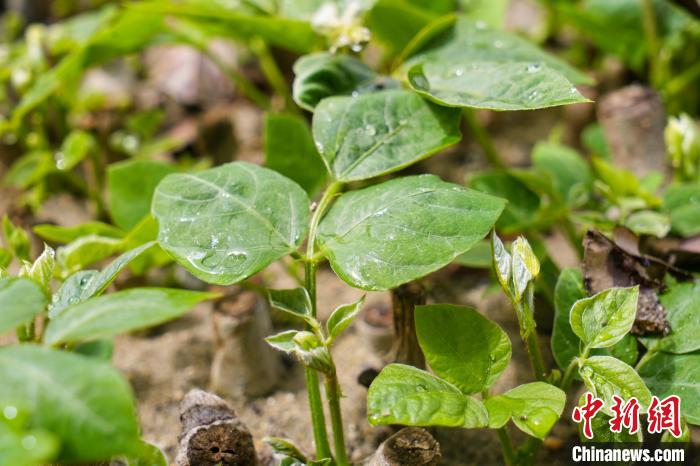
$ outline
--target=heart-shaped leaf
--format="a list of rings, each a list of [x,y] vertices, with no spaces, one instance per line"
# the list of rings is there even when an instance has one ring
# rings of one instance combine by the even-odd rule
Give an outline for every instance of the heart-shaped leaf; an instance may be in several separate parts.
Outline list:
[[[637,286],[628,288],[612,288],[603,291],[589,298],[585,298],[578,301],[573,305],[570,315],[570,322],[573,332],[590,348],[604,348],[612,346],[624,337],[630,330],[634,322],[636,314],[639,290]]]
[[[401,90],[387,90],[355,97],[333,97],[323,100],[316,108],[313,120],[313,134],[317,147],[331,174],[337,180],[346,182],[371,178],[398,170],[427,157],[442,149],[459,141],[461,137],[459,127],[460,111],[438,106],[429,102],[412,92]]]
[[[100,460],[109,460],[111,456],[135,453],[140,445],[139,432],[134,403],[129,385],[109,364],[82,356],[32,345],[22,345],[0,349],[0,400],[17,404],[29,410],[32,428],[42,429],[55,435],[60,441],[61,446],[59,458],[62,462],[90,462]]]
[[[507,335],[499,326],[472,309],[461,306],[441,304],[439,305],[416,306],[415,313],[416,329],[420,345],[431,368],[437,375],[459,388],[463,393],[468,394],[480,392],[493,384],[507,366],[511,356],[511,344]]]
[[[0,334],[5,332],[29,321],[43,311],[47,303],[47,297],[39,284],[32,280],[27,278],[8,278],[0,279]]]
[[[410,366],[392,363],[384,368],[369,388],[367,406],[369,421],[372,425],[387,424],[397,424],[409,426],[439,426],[469,428],[485,427],[488,423],[488,415],[482,403],[476,399],[463,394],[455,387],[429,373]]]
[[[342,195],[321,222],[317,236],[320,247],[328,256],[335,272],[350,285],[367,290],[390,289],[443,267],[468,250],[486,235],[494,224],[504,206],[502,200],[453,184],[447,183],[432,175],[424,175],[400,178]]]
[[[216,294],[164,288],[136,288],[90,299],[84,302],[66,308],[51,321],[44,336],[44,342],[49,345],[94,340],[108,337],[121,333],[144,328],[162,323],[180,316],[199,302],[216,297]]]
[[[297,248],[306,234],[309,221],[309,201],[305,192],[295,183],[274,171],[244,162],[235,162],[193,174],[175,174],[167,176],[159,185],[154,195],[152,211],[159,224],[159,244],[182,265],[199,278],[211,283],[227,285],[241,281]]]
[[[520,430],[532,436],[542,439],[546,436],[562,414],[566,400],[566,395],[562,390],[552,385],[542,382],[534,382],[514,388],[503,394],[487,399],[485,405],[489,415],[489,428],[500,428],[511,419]]]

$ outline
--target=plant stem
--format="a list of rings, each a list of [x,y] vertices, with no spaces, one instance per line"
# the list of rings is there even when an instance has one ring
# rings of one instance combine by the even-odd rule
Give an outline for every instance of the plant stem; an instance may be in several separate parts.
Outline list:
[[[642,10],[645,39],[650,66],[650,82],[657,85],[660,71],[660,59],[659,55],[660,49],[659,44],[657,27],[654,8],[652,0],[640,0]]]
[[[514,303],[519,322],[521,336],[525,343],[531,367],[537,380],[542,381],[546,379],[546,371],[537,335],[536,327],[534,321],[531,297],[522,296],[524,297],[519,303]],[[525,319],[533,321],[528,324]],[[526,293],[532,293],[532,290]]]
[[[251,48],[257,57],[262,71],[270,85],[279,96],[284,99],[285,106],[285,110],[293,113],[300,114],[299,110],[294,101],[290,92],[288,84],[275,59],[265,41],[258,37],[251,40],[250,44]]]
[[[346,450],[344,436],[342,416],[340,405],[340,387],[337,379],[337,375],[334,373],[326,376],[325,383],[326,395],[328,402],[331,419],[333,433],[335,460],[335,466],[349,466],[349,461]]]
[[[314,261],[315,245],[315,238],[318,225],[326,210],[336,195],[342,188],[343,184],[337,181],[330,184],[325,191],[316,208],[311,219],[308,238],[306,256],[305,260],[310,261]],[[311,301],[315,301],[313,297]]]
[[[503,456],[506,466],[515,466],[515,453],[509,436],[505,426],[496,430],[501,446]]]
[[[560,388],[565,391],[567,391],[573,379],[575,371],[578,365],[576,358],[574,358],[566,369],[562,377],[560,384]]]
[[[477,120],[474,110],[470,108],[465,108],[463,111],[464,118],[473,136],[482,149],[489,160],[496,168],[505,168],[506,165],[497,150],[489,134]]]

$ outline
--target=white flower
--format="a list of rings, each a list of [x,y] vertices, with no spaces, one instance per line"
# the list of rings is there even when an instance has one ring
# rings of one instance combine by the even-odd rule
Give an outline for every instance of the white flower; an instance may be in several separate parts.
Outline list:
[[[311,23],[315,30],[324,35],[328,38],[331,45],[330,49],[333,53],[341,48],[350,47],[353,51],[358,52],[362,49],[363,45],[370,40],[370,32],[362,23],[362,19],[365,9],[361,1],[355,0],[350,0],[341,13],[338,6],[335,2],[326,2],[318,9],[311,19]]]

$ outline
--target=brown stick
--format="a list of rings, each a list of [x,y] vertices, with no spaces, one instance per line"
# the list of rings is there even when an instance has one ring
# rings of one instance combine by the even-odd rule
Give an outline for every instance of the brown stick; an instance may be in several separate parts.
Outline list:
[[[630,85],[610,93],[603,97],[598,108],[598,117],[603,129],[611,151],[615,164],[630,170],[640,177],[647,175],[652,171],[659,171],[663,173],[667,170],[665,142],[663,133],[666,123],[666,116],[660,97],[653,89],[639,85]]]
[[[269,311],[265,301],[252,292],[245,291],[231,299],[220,302],[214,313],[214,323],[217,348],[213,360],[211,374],[211,388],[217,393],[230,398],[255,397],[267,394],[274,388],[278,381],[283,367],[277,353],[263,339],[272,334],[272,326]]]
[[[246,426],[241,422],[232,408],[222,399],[212,394],[194,388],[185,397],[181,403],[180,410],[180,418],[182,427],[176,460],[176,466],[214,466],[218,465],[227,466],[259,466],[252,436]]]
[[[393,320],[394,330],[394,340],[390,356],[390,361],[397,363],[405,364],[424,369],[426,365],[424,356],[418,342],[415,325],[414,311],[416,305],[426,304],[426,295],[424,287],[418,282],[412,282],[400,286],[392,291]]]
[[[433,436],[424,429],[412,427],[408,427],[401,430],[390,437],[380,445],[376,452],[365,464],[365,466],[434,466],[438,465],[441,455],[440,446]]]

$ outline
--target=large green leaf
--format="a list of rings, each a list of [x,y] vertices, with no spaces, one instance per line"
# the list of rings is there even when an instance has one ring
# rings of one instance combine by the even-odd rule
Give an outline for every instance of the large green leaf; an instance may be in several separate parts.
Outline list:
[[[387,87],[397,87],[398,83],[389,77],[380,76],[361,61],[351,56],[340,54],[330,54],[325,52],[302,56],[294,65],[295,78],[293,85],[293,94],[295,102],[303,108],[313,111],[317,104],[325,98],[335,96],[355,96],[380,90]]]
[[[47,303],[47,298],[41,286],[33,280],[26,278],[5,278],[0,280],[0,333],[7,331],[27,322],[43,311]]]
[[[671,329],[671,333],[665,337],[644,339],[645,344],[655,350],[679,354],[692,352],[700,349],[700,283],[679,283],[674,285],[660,297],[660,302],[664,306]]]
[[[466,18],[458,18],[453,24],[419,45],[410,52],[411,56],[405,63],[403,68],[406,72],[417,64],[436,66],[467,66],[474,63],[485,64],[512,64],[516,63],[538,65],[541,69],[534,73],[550,70],[558,73],[564,78],[574,84],[585,83],[591,81],[584,74],[554,56],[547,53],[528,41],[513,34],[500,30],[488,28],[484,23],[475,22]],[[528,72],[527,68],[520,67],[515,71],[520,79],[525,79]],[[497,75],[484,76],[487,81],[503,79]],[[466,67],[464,75],[468,75]]]
[[[629,331],[634,323],[637,309],[637,305],[639,290],[637,286],[628,288],[612,288],[603,291],[589,298],[585,298],[578,301],[573,305],[570,315],[570,322],[572,330],[588,348],[604,348],[612,346],[623,338]]]
[[[504,201],[443,181],[431,174],[397,179],[342,195],[319,225],[318,240],[321,248],[327,255],[335,272],[350,285],[367,290],[390,289],[443,267],[468,250],[486,235],[503,209]]]
[[[700,233],[700,184],[680,184],[668,188],[663,197],[663,209],[670,214],[672,227],[675,232],[683,236],[690,236]]]
[[[664,353],[656,353],[644,361],[639,367],[639,374],[654,394],[661,398],[671,395],[678,395],[681,399],[681,412],[688,422],[695,425],[700,425],[700,352],[679,355]]]
[[[612,396],[616,395],[625,400],[635,397],[644,408],[648,407],[651,400],[651,394],[644,382],[633,368],[617,359],[609,356],[594,356],[585,360],[579,370],[581,376],[587,388],[600,398],[604,400],[607,407],[612,406]]]
[[[154,191],[161,180],[169,174],[175,172],[175,168],[169,164],[153,160],[130,160],[110,165],[107,171],[108,188],[107,193],[107,200],[110,214],[116,225],[125,230],[129,230],[136,226],[149,212]]]
[[[457,387],[464,393],[468,394],[480,392],[493,384],[507,366],[511,356],[511,344],[507,335],[499,326],[472,309],[460,306],[442,305],[415,306],[416,329],[420,345],[431,368],[436,374]]]
[[[315,194],[327,178],[325,166],[315,147],[311,131],[306,121],[300,117],[289,115],[280,115],[268,114],[265,118],[264,143],[265,149],[266,166],[286,176],[299,184],[310,195]]]
[[[534,382],[514,388],[503,394],[487,399],[485,405],[489,415],[489,428],[500,428],[512,419],[516,426],[524,432],[532,436],[543,439],[557,422],[563,411],[566,400],[566,395],[562,390],[552,385],[542,382]]]
[[[134,453],[140,443],[135,407],[130,387],[118,373],[106,363],[61,351],[29,345],[22,345],[0,349],[0,400],[18,404],[30,413],[29,427],[50,432],[59,439],[61,446],[59,460],[67,462],[85,462],[110,459],[114,455]]]
[[[474,398],[464,395],[454,386],[426,372],[413,367],[399,364],[391,364],[383,369],[369,388],[367,406],[369,421],[372,425],[385,424],[397,424],[411,426],[440,426],[470,428],[485,427],[488,423],[488,415],[482,403]]]
[[[400,90],[388,90],[354,97],[333,97],[323,100],[316,108],[313,120],[313,133],[316,144],[332,176],[337,180],[346,182],[371,178],[398,170],[425,158],[446,147],[459,141],[461,135],[459,129],[459,111],[437,106],[429,102],[412,92]]]
[[[536,62],[485,62],[466,61],[450,62],[421,62],[408,70],[409,85],[420,94],[440,104],[455,107],[467,107],[496,110],[531,110],[575,103],[588,102],[569,81],[557,71],[546,65]]]
[[[159,244],[181,264],[199,278],[211,283],[226,285],[241,281],[297,248],[306,235],[309,221],[309,201],[305,192],[295,183],[274,171],[244,162],[235,162],[193,174],[174,174],[167,177],[160,183],[154,195],[152,211],[159,224]]]
[[[71,305],[77,304],[102,293],[107,287],[118,275],[122,270],[134,260],[153,246],[155,242],[149,242],[124,253],[117,258],[101,271],[89,270],[83,270],[70,275],[52,297],[51,303],[49,307],[49,317],[54,318],[64,309]]]
[[[178,317],[186,312],[197,303],[204,300],[214,298],[216,294],[164,288],[136,288],[90,299],[66,308],[51,321],[44,336],[44,343],[51,345],[95,340],[113,336],[117,334],[156,325]]]

